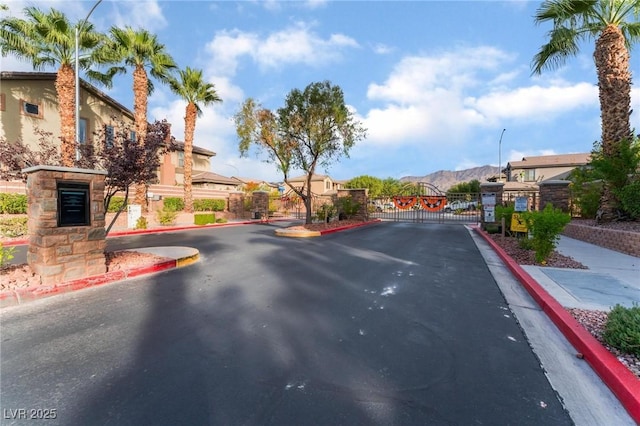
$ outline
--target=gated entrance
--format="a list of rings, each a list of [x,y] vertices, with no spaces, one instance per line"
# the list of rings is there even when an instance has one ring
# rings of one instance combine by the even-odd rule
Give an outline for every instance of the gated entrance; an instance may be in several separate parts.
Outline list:
[[[384,198],[369,199],[369,207],[370,217],[393,221],[418,222],[431,222],[444,223],[448,222],[469,223],[480,223],[480,193],[453,193],[446,194],[430,183],[420,182],[406,187],[406,193]]]

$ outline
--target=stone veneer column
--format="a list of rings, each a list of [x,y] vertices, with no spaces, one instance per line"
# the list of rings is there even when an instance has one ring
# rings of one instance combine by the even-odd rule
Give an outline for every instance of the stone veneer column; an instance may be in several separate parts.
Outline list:
[[[104,199],[105,180],[106,172],[93,170],[48,166],[36,166],[22,170],[27,174],[28,220],[29,243],[27,261],[32,270],[40,276],[42,285],[55,285],[66,281],[88,277],[106,272],[105,249],[106,245]],[[58,185],[62,182],[87,184],[89,189],[89,226],[58,226]]]
[[[341,189],[337,191],[338,199],[344,197],[351,196],[353,202],[359,204],[359,208],[358,212],[354,215],[353,219],[367,220],[369,219],[367,206],[368,198],[368,189]]]
[[[229,195],[229,212],[233,215],[235,219],[239,219],[243,218],[244,214],[244,192],[231,192]]]
[[[252,194],[252,202],[251,213],[256,212],[260,213],[262,219],[267,219],[269,212],[269,193],[266,191],[254,191]]]
[[[539,207],[540,210],[544,210],[546,204],[552,204],[554,208],[558,208],[565,212],[570,212],[570,193],[569,186],[571,182],[564,180],[550,180],[546,181],[538,182],[540,196]]]

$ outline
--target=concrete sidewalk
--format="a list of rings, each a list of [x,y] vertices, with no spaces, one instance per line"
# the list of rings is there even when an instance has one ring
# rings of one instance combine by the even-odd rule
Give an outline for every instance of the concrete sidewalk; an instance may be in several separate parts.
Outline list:
[[[516,294],[517,301],[509,304],[525,329],[528,322],[533,323],[532,331],[541,326],[541,318],[527,319],[532,307],[519,309],[528,303],[512,284],[503,285],[510,277],[514,277],[572,346],[576,356],[585,360],[621,403],[636,424],[640,424],[640,380],[573,318],[566,308],[608,310],[617,303],[627,306],[640,300],[640,258],[638,258],[566,237],[561,237],[557,251],[582,263],[590,269],[568,269],[519,265],[484,232],[477,228],[473,229],[491,247],[509,273],[497,271],[495,261],[487,259],[488,266],[498,272],[493,275],[508,301],[508,293]],[[572,361],[567,358],[563,361],[564,369],[558,369],[554,367],[560,355],[557,351],[544,362],[545,354],[538,353],[546,368],[553,368],[561,375],[561,370],[571,367]],[[551,334],[539,337],[538,348],[546,351]],[[566,389],[559,394],[569,394],[576,389]],[[608,424],[609,419],[600,419],[605,422],[595,424]],[[616,424],[628,424],[620,419]],[[590,409],[583,406],[577,411]],[[534,338],[528,336],[535,347]],[[597,416],[597,409],[590,414]]]
[[[632,307],[634,302],[640,304],[640,258],[632,256],[563,236],[561,237],[556,250],[563,255],[568,256],[588,267],[588,270],[543,267],[527,265],[521,266],[533,278],[564,307],[608,311],[617,304],[628,307]]]

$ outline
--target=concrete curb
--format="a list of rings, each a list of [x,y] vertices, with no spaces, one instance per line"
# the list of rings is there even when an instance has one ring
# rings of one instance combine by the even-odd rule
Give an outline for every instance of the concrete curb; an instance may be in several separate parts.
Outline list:
[[[283,229],[275,230],[275,235],[284,237],[297,238],[303,238],[316,237],[350,229],[357,228],[363,226],[375,224],[382,222],[380,219],[375,219],[370,221],[334,228],[329,230],[321,231],[297,230],[287,229]]]
[[[195,262],[199,257],[199,253],[195,253],[182,258],[173,259],[169,258],[152,264],[130,269],[108,272],[104,274],[84,278],[65,282],[54,286],[40,286],[10,291],[0,292],[0,309],[10,306],[20,305],[32,301],[60,294],[132,278],[143,275],[147,275],[174,268],[186,266]]]
[[[580,324],[575,320],[572,315],[542,288],[536,281],[484,232],[478,227],[472,228],[491,246],[508,268],[552,321],[589,364],[592,368],[616,396],[634,420],[640,424],[640,381],[612,354]]]

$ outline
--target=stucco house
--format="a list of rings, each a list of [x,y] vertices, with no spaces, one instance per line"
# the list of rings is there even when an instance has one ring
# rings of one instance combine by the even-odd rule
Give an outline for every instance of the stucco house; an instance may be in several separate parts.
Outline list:
[[[0,136],[10,140],[22,140],[33,149],[37,149],[38,143],[37,129],[59,135],[61,127],[55,84],[56,73],[47,72],[13,72],[1,71],[0,76]],[[117,101],[92,85],[80,79],[79,139],[81,143],[97,143],[94,133],[102,129],[113,131],[113,127],[123,122],[127,125],[133,125],[134,119],[133,112]],[[182,185],[184,180],[184,150],[167,153],[161,160],[162,164],[158,173],[159,185]],[[193,176],[200,175],[206,182],[206,177],[201,175],[210,171],[210,160],[216,153],[194,145],[193,150]],[[184,144],[178,141],[178,147],[182,148]]]
[[[566,179],[569,173],[577,167],[581,167],[589,163],[590,159],[590,153],[578,153],[574,154],[569,154],[523,157],[521,161],[510,161],[507,165],[505,170],[508,182],[535,183],[547,180],[553,180]]]
[[[316,195],[327,195],[333,193],[342,188],[343,182],[334,180],[330,176],[326,175],[314,174],[311,180],[311,192]],[[290,187],[303,188],[306,184],[307,175],[303,175],[288,179],[288,183],[285,184],[285,193],[288,194],[294,192]]]

